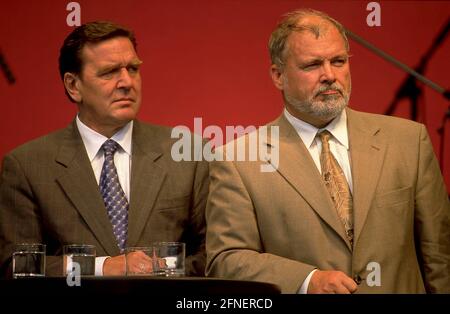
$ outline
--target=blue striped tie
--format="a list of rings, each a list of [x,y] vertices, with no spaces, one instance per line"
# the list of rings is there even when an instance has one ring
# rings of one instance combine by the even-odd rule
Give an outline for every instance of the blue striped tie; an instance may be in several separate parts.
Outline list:
[[[116,238],[118,246],[122,254],[125,248],[127,238],[128,220],[128,209],[129,205],[126,196],[120,184],[116,168],[114,162],[114,154],[120,145],[113,140],[109,139],[101,146],[104,151],[104,162],[101,173],[100,180],[100,189],[109,218],[112,224],[114,234]]]

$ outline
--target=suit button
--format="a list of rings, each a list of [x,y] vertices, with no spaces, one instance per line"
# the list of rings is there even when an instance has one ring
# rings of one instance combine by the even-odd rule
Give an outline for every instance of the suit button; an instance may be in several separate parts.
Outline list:
[[[355,275],[353,279],[358,286],[361,282],[362,280],[362,279],[359,275]]]

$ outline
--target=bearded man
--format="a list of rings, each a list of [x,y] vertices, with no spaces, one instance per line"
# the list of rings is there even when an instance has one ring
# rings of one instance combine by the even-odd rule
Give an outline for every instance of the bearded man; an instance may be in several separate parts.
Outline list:
[[[210,189],[206,211],[207,227],[207,275],[236,279],[270,282],[278,285],[283,293],[399,293],[450,292],[450,208],[446,188],[426,130],[424,125],[402,119],[354,111],[347,107],[351,91],[351,81],[349,61],[349,45],[342,25],[324,13],[312,10],[300,10],[288,14],[272,33],[269,44],[272,63],[271,74],[274,85],[281,91],[285,106],[284,112],[270,126],[279,128],[279,141],[268,140],[266,149],[279,150],[279,163],[273,163],[270,159],[257,161],[215,161],[210,164]],[[275,171],[260,171],[262,164],[272,164]],[[238,144],[250,142],[248,136],[237,140]],[[223,148],[224,153],[230,152],[232,143]]]

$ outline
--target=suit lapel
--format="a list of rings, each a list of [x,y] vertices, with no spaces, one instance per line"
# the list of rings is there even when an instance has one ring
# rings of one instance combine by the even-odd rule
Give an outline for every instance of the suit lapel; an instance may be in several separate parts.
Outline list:
[[[380,130],[379,126],[373,126],[369,121],[365,121],[362,116],[357,116],[361,114],[347,108],[347,117],[350,151],[350,155],[353,183],[353,198],[355,234],[354,243],[356,244],[363,228],[371,205],[378,182],[384,159],[386,148],[385,143],[377,136]]]
[[[66,130],[66,136],[57,156],[56,161],[65,167],[63,175],[59,176],[57,180],[59,184],[85,221],[98,241],[109,255],[116,256],[119,252],[108,216],[89,160],[85,148],[74,121]]]
[[[350,243],[345,235],[345,230],[339,219],[333,204],[326,188],[322,180],[319,172],[309,152],[295,130],[283,115],[272,124],[280,126],[279,132],[280,134],[279,144],[274,141],[268,143],[274,150],[279,145],[279,165],[277,170],[302,197],[321,218],[346,242],[349,249],[351,249]]]
[[[165,177],[166,172],[158,163],[158,159],[162,158],[162,152],[149,143],[158,143],[159,139],[154,134],[143,134],[142,126],[135,120],[133,130],[132,165],[130,188],[131,186],[131,191],[129,211],[129,224],[127,245],[132,247],[136,245],[147,222],[152,209]]]

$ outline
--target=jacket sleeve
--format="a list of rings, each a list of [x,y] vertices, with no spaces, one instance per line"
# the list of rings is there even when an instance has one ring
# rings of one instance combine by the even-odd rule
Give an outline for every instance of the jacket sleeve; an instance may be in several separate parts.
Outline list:
[[[431,142],[424,126],[422,125],[420,136],[419,162],[418,167],[418,174],[415,198],[415,235],[419,258],[421,262],[425,286],[428,293],[450,293],[450,206],[447,192]]]
[[[33,193],[31,187],[19,162],[13,155],[7,155],[4,159],[2,167],[2,171],[0,179],[0,264],[2,277],[9,277],[11,274],[11,257],[16,243],[42,243],[41,224],[38,209],[35,203]]]

